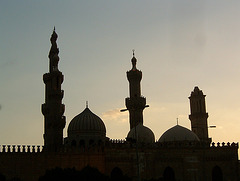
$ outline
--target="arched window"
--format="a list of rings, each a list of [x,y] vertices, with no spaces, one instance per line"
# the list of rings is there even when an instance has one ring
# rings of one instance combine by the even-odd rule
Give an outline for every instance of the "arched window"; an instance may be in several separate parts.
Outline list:
[[[166,167],[163,174],[164,181],[175,181],[175,175],[174,170],[170,167]]]
[[[80,140],[79,145],[79,147],[85,147],[85,141],[84,140]]]
[[[215,166],[212,170],[212,181],[223,181],[223,176],[221,168],[219,166]]]
[[[90,139],[92,140],[89,140],[89,146],[92,146],[94,144],[94,140]]]
[[[74,140],[72,140],[71,145],[72,146],[76,147],[76,141]]]

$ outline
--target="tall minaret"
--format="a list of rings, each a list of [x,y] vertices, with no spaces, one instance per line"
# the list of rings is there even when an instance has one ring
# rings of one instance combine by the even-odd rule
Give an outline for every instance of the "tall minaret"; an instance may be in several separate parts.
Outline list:
[[[210,143],[210,140],[208,136],[208,124],[207,122],[208,114],[206,111],[205,96],[202,91],[201,89],[200,91],[198,87],[195,87],[193,91],[191,92],[191,96],[189,97],[190,101],[190,107],[191,113],[189,116],[189,118],[191,122],[192,131],[198,136],[201,141],[208,143]]]
[[[55,28],[50,39],[51,43],[51,48],[49,54],[49,73],[45,73],[43,76],[43,80],[45,84],[45,102],[42,106],[42,112],[44,116],[44,151],[57,151],[63,144],[63,130],[65,126],[66,122],[65,120],[65,116],[63,116],[65,110],[65,106],[62,102],[63,96],[63,90],[61,90],[61,85],[63,81],[63,74],[58,69],[58,65],[59,59],[58,55],[59,51],[56,41],[58,36],[56,33]]]
[[[143,123],[143,111],[146,106],[146,98],[142,97],[141,93],[141,89],[140,82],[142,78],[142,72],[137,69],[136,66],[137,59],[135,58],[134,51],[133,52],[133,57],[131,61],[132,63],[132,68],[131,70],[127,72],[127,78],[129,82],[130,93],[130,97],[126,98],[125,101],[126,106],[128,111],[129,111],[130,125],[130,129],[134,128],[134,127],[140,123]]]

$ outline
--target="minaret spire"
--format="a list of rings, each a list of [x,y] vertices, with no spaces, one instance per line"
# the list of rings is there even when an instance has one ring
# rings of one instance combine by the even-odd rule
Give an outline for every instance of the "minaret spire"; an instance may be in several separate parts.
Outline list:
[[[127,72],[127,78],[129,82],[130,97],[126,98],[125,101],[126,106],[128,111],[129,111],[130,127],[130,129],[134,128],[136,126],[140,123],[143,123],[143,111],[146,106],[146,98],[144,98],[141,94],[141,88],[140,84],[142,77],[142,72],[137,69],[136,66],[137,59],[135,57],[135,53],[133,49],[133,56],[131,60],[132,64],[132,68],[131,70]]]
[[[132,70],[137,70],[136,65],[137,59],[135,57],[135,50],[133,48],[133,58],[131,59],[132,65]]]
[[[66,121],[65,120],[65,116],[63,116],[65,110],[65,106],[62,102],[63,96],[63,90],[61,90],[61,85],[63,82],[63,74],[58,69],[58,63],[59,59],[58,55],[59,51],[56,41],[58,36],[56,32],[55,31],[55,26],[50,39],[51,43],[51,46],[49,54],[49,73],[45,73],[43,76],[43,80],[45,84],[45,102],[42,106],[42,112],[44,116],[44,151],[57,151],[62,146],[63,142],[63,129],[65,126]]]
[[[57,46],[57,41],[56,43],[58,36],[55,30],[55,26],[54,25],[54,29],[50,39],[51,43],[51,47],[49,52],[49,56],[48,56],[50,60],[49,70],[50,72],[55,71],[59,70],[58,69],[58,64],[59,58],[58,56],[59,50]]]

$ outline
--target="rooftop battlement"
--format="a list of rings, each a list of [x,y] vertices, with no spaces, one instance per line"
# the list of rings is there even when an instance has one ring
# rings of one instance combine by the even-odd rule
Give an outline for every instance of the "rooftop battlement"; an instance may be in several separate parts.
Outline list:
[[[227,148],[231,147],[232,148],[238,148],[238,141],[237,143],[233,142],[232,143],[228,142],[227,143],[223,142],[222,143],[218,142],[217,143],[213,142],[211,144],[212,149],[213,148],[221,148],[219,147],[223,148],[221,147]]]
[[[44,146],[36,145],[0,145],[0,153],[39,153],[43,151]],[[162,143],[156,142],[152,144],[143,144],[139,143],[138,145],[141,147],[145,147],[154,148],[152,147],[159,148],[173,148],[196,147],[198,148],[206,146],[198,142],[168,142]],[[104,145],[107,147],[133,147],[130,145],[134,145],[137,143],[131,143],[127,141],[124,139],[109,139],[109,141]],[[101,152],[103,151],[103,147],[92,146],[94,147],[85,148],[65,147],[64,147],[58,151],[61,152],[76,151],[85,152],[90,152],[94,151]],[[239,144],[234,142],[230,143],[230,142],[225,143],[225,142],[220,143],[220,142],[215,143],[215,142],[210,143],[210,148],[238,148]]]
[[[126,139],[109,139],[109,142],[112,144],[123,144],[127,143]]]
[[[43,146],[37,145],[0,145],[0,153],[38,153],[42,152],[43,148]]]

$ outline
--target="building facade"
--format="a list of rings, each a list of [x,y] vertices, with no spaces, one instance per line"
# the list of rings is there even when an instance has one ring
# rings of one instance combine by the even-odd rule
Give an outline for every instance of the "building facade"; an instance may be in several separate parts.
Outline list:
[[[66,168],[75,168],[80,170],[87,166],[95,167],[101,172],[109,176],[115,168],[121,169],[124,174],[130,177],[134,180],[149,179],[153,178],[157,179],[183,181],[239,181],[238,143],[213,143],[208,135],[208,114],[206,111],[205,94],[196,86],[189,97],[191,114],[189,116],[191,123],[191,130],[178,125],[169,129],[156,141],[154,134],[150,128],[144,126],[143,110],[147,107],[146,98],[141,95],[141,86],[142,72],[137,69],[137,60],[134,54],[131,60],[132,64],[132,68],[127,73],[127,78],[129,82],[129,97],[125,99],[126,109],[121,111],[129,111],[129,117],[130,129],[126,139],[118,140],[113,140],[106,137],[106,130],[104,122],[86,106],[85,110],[73,118],[68,127],[67,132],[67,137],[63,139],[63,132],[66,122],[64,114],[65,106],[62,104],[63,92],[61,85],[63,81],[63,75],[58,68],[59,57],[58,56],[59,51],[56,42],[58,37],[54,29],[50,39],[52,45],[49,54],[49,72],[43,75],[43,80],[45,84],[45,102],[42,106],[42,111],[44,118],[44,146],[1,145],[0,150],[0,173],[4,175],[9,179],[16,177],[26,181],[36,181],[40,176],[44,175],[47,169],[52,169],[57,167]]]

